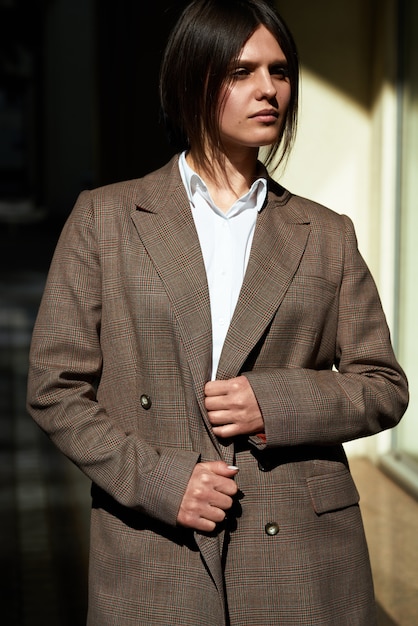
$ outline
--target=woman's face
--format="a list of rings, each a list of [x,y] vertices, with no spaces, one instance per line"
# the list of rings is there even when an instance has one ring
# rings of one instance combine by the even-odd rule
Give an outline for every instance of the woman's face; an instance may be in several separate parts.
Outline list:
[[[231,81],[221,94],[220,133],[227,151],[236,151],[245,148],[255,148],[272,144],[276,141],[284,121],[291,94],[291,88],[287,70],[287,60],[274,36],[263,26],[259,26],[243,47],[237,65],[231,68]]]

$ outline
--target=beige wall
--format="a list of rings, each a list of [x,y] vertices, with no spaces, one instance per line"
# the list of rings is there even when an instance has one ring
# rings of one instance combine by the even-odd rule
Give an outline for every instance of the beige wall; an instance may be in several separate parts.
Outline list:
[[[355,224],[360,248],[378,284],[389,323],[393,327],[395,317],[396,219],[396,182],[397,104],[395,84],[396,58],[396,0],[383,0],[379,3],[361,0],[316,0],[278,0],[277,7],[293,32],[299,51],[302,67],[300,121],[297,139],[293,153],[284,172],[275,176],[290,190],[318,201],[339,212],[349,215]],[[387,450],[390,444],[390,432],[349,444],[345,448],[351,455],[364,454],[372,456]]]
[[[402,150],[401,202],[400,223],[401,228],[400,269],[399,353],[408,376],[410,387],[410,404],[405,418],[401,423],[397,433],[397,452],[409,454],[418,463],[418,324],[418,212],[417,208],[418,188],[418,42],[417,34],[418,28],[418,3],[414,0],[408,0],[405,30],[403,107]]]

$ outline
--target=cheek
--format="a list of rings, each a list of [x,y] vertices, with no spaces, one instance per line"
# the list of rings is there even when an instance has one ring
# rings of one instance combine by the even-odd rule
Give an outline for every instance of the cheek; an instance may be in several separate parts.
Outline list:
[[[285,84],[287,85],[282,85],[282,86],[278,92],[278,98],[280,107],[283,111],[287,110],[288,107],[291,99],[291,90],[290,85]]]
[[[242,101],[238,98],[236,98],[230,95],[227,100],[224,107],[220,120],[221,127],[229,126],[232,124],[236,125],[240,119],[239,113],[242,108]],[[239,106],[241,101],[241,107]]]

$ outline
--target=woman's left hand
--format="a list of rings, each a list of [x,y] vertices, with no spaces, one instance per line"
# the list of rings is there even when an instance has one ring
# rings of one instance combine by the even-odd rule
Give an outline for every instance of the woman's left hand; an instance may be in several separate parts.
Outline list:
[[[222,439],[239,435],[246,435],[264,432],[264,421],[258,403],[248,379],[244,375],[227,380],[217,380],[206,383],[205,388],[205,406],[207,410],[209,420],[212,425],[214,434]]]

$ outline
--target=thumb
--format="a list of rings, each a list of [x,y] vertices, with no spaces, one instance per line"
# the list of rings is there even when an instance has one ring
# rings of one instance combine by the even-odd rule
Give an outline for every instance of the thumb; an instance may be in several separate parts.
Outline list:
[[[217,474],[222,476],[231,477],[235,476],[239,472],[239,468],[233,465],[228,465],[223,461],[215,461],[212,465],[212,471]]]

